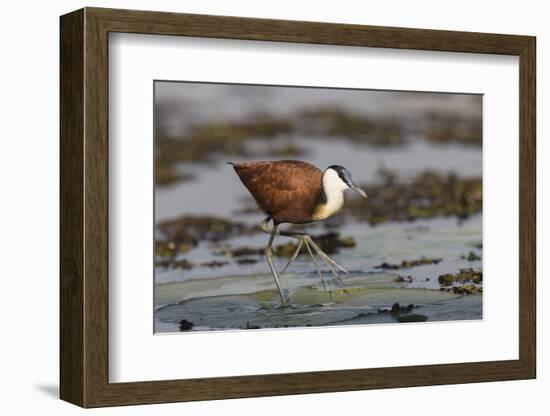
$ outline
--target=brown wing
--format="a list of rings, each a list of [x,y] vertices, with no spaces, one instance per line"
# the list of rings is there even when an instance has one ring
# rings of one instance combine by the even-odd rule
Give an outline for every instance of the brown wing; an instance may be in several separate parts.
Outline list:
[[[305,223],[311,221],[311,217],[321,189],[322,172],[316,167],[306,162],[290,160],[269,162],[254,162],[233,165],[235,170],[243,183],[255,199],[260,207],[278,223],[288,222],[295,223]]]

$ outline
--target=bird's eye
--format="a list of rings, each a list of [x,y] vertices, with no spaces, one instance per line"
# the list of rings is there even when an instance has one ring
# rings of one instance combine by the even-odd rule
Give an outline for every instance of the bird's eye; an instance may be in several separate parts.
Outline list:
[[[341,178],[345,183],[349,185],[352,181],[351,175],[347,170],[343,170],[340,175]]]

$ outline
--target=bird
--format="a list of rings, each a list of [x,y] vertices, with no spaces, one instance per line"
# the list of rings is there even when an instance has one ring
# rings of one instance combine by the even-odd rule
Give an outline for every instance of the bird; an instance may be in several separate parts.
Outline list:
[[[322,283],[326,290],[325,281],[313,251],[322,259],[334,276],[341,280],[338,270],[347,274],[347,270],[326,255],[307,233],[278,231],[279,224],[306,224],[325,220],[338,212],[344,204],[344,192],[350,188],[366,199],[367,193],[354,182],[350,173],[345,167],[338,165],[330,165],[323,171],[308,162],[297,160],[281,160],[277,161],[258,161],[242,163],[228,162],[234,169],[240,180],[267,216],[260,224],[261,229],[270,235],[265,251],[265,256],[280,296],[282,306],[288,306],[279,278],[283,274],[298,255],[302,247],[305,246],[316,268]],[[277,234],[298,239],[298,245],[287,263],[278,274],[272,260],[272,245]],[[271,230],[268,225],[271,220],[273,224]]]

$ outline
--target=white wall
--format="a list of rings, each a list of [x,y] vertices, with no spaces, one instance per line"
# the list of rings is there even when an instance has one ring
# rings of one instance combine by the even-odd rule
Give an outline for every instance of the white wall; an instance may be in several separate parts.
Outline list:
[[[550,386],[550,366],[542,351],[548,340],[547,310],[542,304],[550,298],[543,276],[542,239],[549,240],[549,225],[540,218],[549,203],[542,198],[543,181],[548,179],[549,170],[541,165],[550,162],[549,145],[543,141],[544,105],[550,97],[547,59],[550,55],[550,27],[544,1],[531,1],[390,1],[364,2],[343,0],[320,3],[291,0],[265,2],[238,0],[223,2],[209,0],[179,1],[79,1],[59,0],[32,2],[21,0],[17,2],[4,2],[0,18],[2,52],[0,86],[1,141],[0,164],[2,199],[0,222],[1,295],[0,308],[2,339],[0,346],[0,407],[4,414],[23,414],[31,411],[60,415],[82,412],[78,408],[57,400],[58,370],[58,47],[58,16],[83,6],[97,6],[288,19],[537,35],[538,45],[538,196],[538,240],[539,380],[533,381],[507,382],[347,393],[282,397],[92,410],[88,414],[254,414],[295,414],[312,411],[316,414],[353,414],[462,415],[466,413],[517,414],[548,414],[550,404],[547,396]],[[542,332],[543,321],[547,328]]]

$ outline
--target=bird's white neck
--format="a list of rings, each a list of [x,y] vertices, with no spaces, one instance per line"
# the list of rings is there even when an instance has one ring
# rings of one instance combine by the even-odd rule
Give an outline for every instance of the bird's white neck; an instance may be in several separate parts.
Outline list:
[[[315,209],[313,215],[313,220],[322,220],[331,216],[337,212],[342,208],[344,201],[344,191],[349,188],[347,184],[342,181],[334,170],[329,169],[323,174],[322,185],[326,201],[321,202]]]

